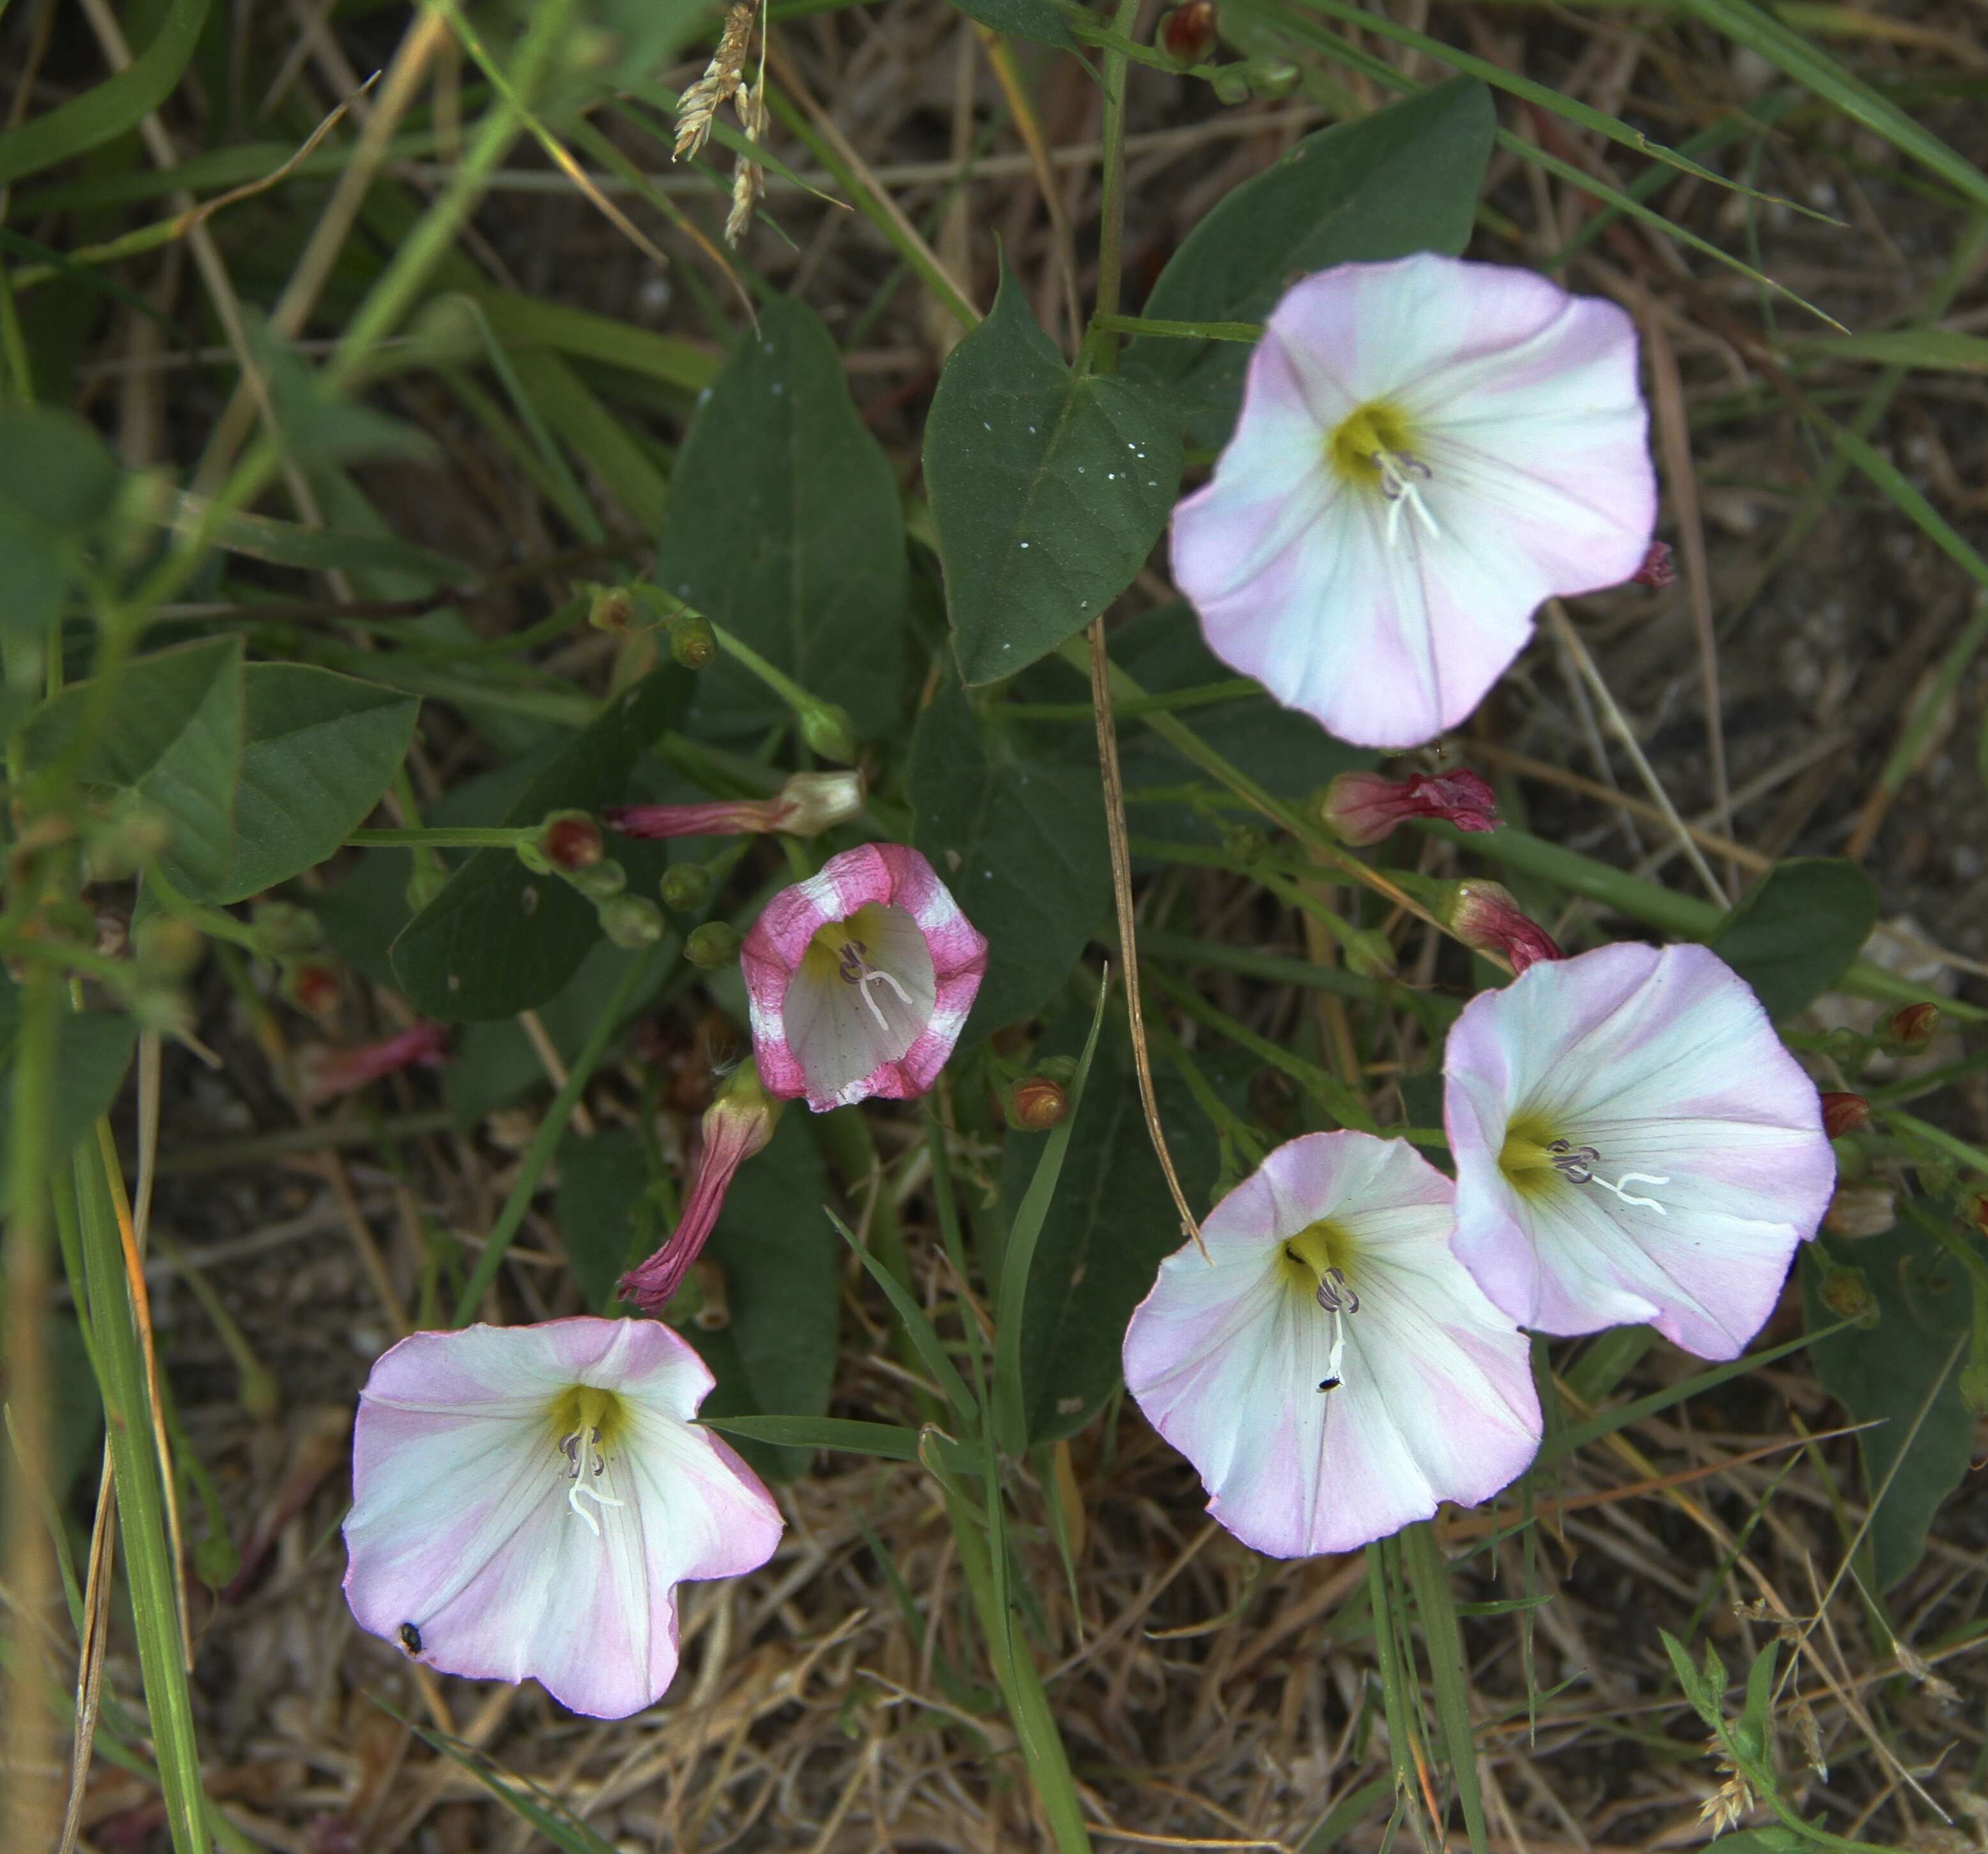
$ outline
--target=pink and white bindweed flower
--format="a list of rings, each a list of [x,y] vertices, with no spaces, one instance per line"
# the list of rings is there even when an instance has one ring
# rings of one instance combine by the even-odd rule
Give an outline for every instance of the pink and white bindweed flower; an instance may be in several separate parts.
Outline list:
[[[1773,1311],[1795,1249],[1814,1233],[1829,1203],[1835,1170],[1817,1088],[1781,1043],[1752,989],[1707,948],[1622,943],[1533,967],[1507,987],[1473,998],[1449,1032],[1445,1116],[1457,1170],[1456,1251],[1494,1302],[1520,1324],[1550,1334],[1584,1334],[1616,1324],[1647,1322],[1683,1349],[1711,1359],[1736,1357]]]
[[[769,798],[756,800],[718,800],[691,804],[614,806],[603,813],[607,823],[623,835],[642,839],[780,832],[801,836],[816,836],[854,816],[862,809],[866,786],[860,771],[795,773]]]
[[[782,1104],[769,1098],[760,1082],[756,1064],[749,1059],[731,1074],[702,1117],[694,1176],[675,1228],[660,1248],[620,1279],[619,1294],[647,1313],[658,1313],[674,1296],[704,1248],[715,1225],[732,1179],[742,1163],[762,1150],[773,1136]]]
[[[691,1420],[714,1379],[688,1342],[660,1322],[577,1317],[527,1326],[416,1332],[380,1356],[361,1395],[353,1439],[354,1502],[343,1527],[350,1559],[344,1590],[359,1624],[439,1670],[474,1678],[538,1680],[565,1707],[600,1717],[622,1718],[654,1702],[669,1686],[678,1664],[677,1583],[742,1574],[765,1562],[780,1538],[783,1521],[769,1494],[725,1444]]]
[[[1344,264],[1299,282],[1279,303],[1251,360],[1239,420],[1209,484],[1176,508],[1172,531],[1173,572],[1217,656],[1347,741],[1403,748],[1425,741],[1467,717],[1530,637],[1532,614],[1545,598],[1621,584],[1644,564],[1657,507],[1633,323],[1614,304],[1571,295],[1530,271],[1422,253],[1385,262]]]
[[[755,923],[741,948],[756,1061],[766,1089],[783,1099],[803,1096],[817,1113],[869,1098],[907,1099],[926,1092],[952,1052],[985,972],[988,946],[921,854],[902,844],[868,844],[833,856],[816,875],[776,895]]]
[[[1406,1143],[1352,1131],[1310,1133],[1280,1146],[1202,1221],[1208,1259],[1187,1245],[1163,1262],[1156,1285],[1134,1314],[1123,1346],[1127,1386],[1155,1427],[1195,1466],[1210,1495],[1209,1513],[1247,1545],[1278,1558],[1351,1550],[1433,1514],[1440,1501],[1483,1501],[1523,1472],[1538,1449],[1542,1424],[1526,1338],[1490,1304],[1452,1253],[1452,1187]]]

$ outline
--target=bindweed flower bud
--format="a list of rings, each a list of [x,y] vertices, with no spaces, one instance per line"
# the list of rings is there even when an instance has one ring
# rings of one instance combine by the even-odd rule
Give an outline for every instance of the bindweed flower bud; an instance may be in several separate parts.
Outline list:
[[[1040,1073],[1024,1079],[1009,1091],[1003,1103],[1007,1124],[1019,1130],[1043,1133],[1055,1126],[1067,1116],[1070,1106],[1067,1090],[1059,1082]]]
[[[1674,585],[1677,577],[1672,550],[1669,544],[1659,540],[1652,541],[1641,567],[1631,576],[1628,583],[1663,590]]]
[[[616,859],[605,859],[570,874],[566,879],[580,893],[596,901],[604,901],[621,893],[627,887],[627,878],[625,867]]]
[[[702,670],[713,661],[718,650],[715,633],[708,618],[688,607],[679,610],[667,622],[672,660],[679,666],[691,670]]]
[[[297,1008],[312,1016],[323,1019],[336,1012],[343,995],[343,981],[336,968],[323,961],[304,961],[292,964],[283,974],[282,988],[284,994]]]
[[[1838,1139],[1861,1129],[1868,1122],[1871,1105],[1866,1098],[1854,1092],[1824,1092],[1821,1096],[1824,1126],[1828,1137]]]
[[[762,800],[723,800],[694,804],[610,807],[604,815],[610,826],[625,836],[647,839],[776,832],[800,836],[815,836],[855,816],[860,810],[867,788],[861,772],[854,771],[798,773],[790,775],[775,795]]]
[[[1166,57],[1183,71],[1205,62],[1215,50],[1217,42],[1217,11],[1213,0],[1188,0],[1186,3],[1161,16],[1155,40]]]
[[[345,1050],[323,1046],[302,1051],[298,1059],[299,1076],[305,1097],[315,1103],[353,1090],[391,1072],[412,1065],[440,1068],[445,1060],[449,1032],[445,1025],[423,1022],[390,1037]]]
[[[1878,1306],[1863,1269],[1838,1264],[1830,1264],[1825,1268],[1818,1295],[1827,1310],[1839,1319],[1853,1319],[1865,1327],[1878,1323]]]
[[[677,1228],[654,1254],[621,1278],[619,1293],[647,1313],[658,1313],[670,1301],[695,1262],[718,1220],[728,1188],[740,1164],[762,1150],[773,1136],[782,1105],[762,1088],[756,1065],[749,1059],[729,1076],[700,1123],[701,1148]]]
[[[322,944],[323,930],[315,915],[306,910],[282,901],[265,901],[257,903],[251,911],[250,924],[266,953],[273,957],[308,951]]]
[[[612,633],[624,633],[634,628],[637,615],[634,602],[627,588],[600,586],[594,588],[587,620],[593,628]]]
[[[702,863],[683,863],[670,866],[661,879],[660,890],[664,905],[680,913],[700,913],[709,903],[715,883],[710,870]]]
[[[205,940],[197,927],[174,916],[153,915],[137,924],[132,933],[133,955],[141,974],[146,980],[171,981],[186,976],[198,964],[204,949]]]
[[[1351,846],[1362,846],[1384,839],[1400,824],[1412,818],[1439,819],[1466,832],[1487,832],[1499,828],[1496,795],[1488,782],[1468,767],[1444,775],[1415,774],[1398,782],[1374,772],[1357,772],[1337,775],[1314,802],[1314,813],[1327,829]]]
[[[624,950],[636,951],[655,944],[664,935],[664,921],[658,905],[642,897],[624,893],[601,902],[597,913],[604,933],[611,943]]]
[[[1075,1077],[1079,1064],[1077,1058],[1070,1055],[1054,1055],[1042,1059],[1035,1065],[1034,1074],[1067,1087]]]
[[[1878,1035],[1885,1048],[1895,1051],[1908,1051],[1921,1048],[1931,1042],[1938,1032],[1942,1018],[1938,1007],[1930,1002],[1920,1002],[1903,1007],[1879,1025]]]
[[[1537,961],[1560,959],[1564,956],[1552,938],[1520,909],[1515,898],[1502,885],[1489,880],[1471,879],[1453,884],[1445,905],[1439,908],[1439,915],[1459,940],[1474,950],[1502,954],[1510,964],[1516,975],[1521,974]]]
[[[851,722],[845,709],[835,704],[815,703],[800,714],[802,735],[810,749],[822,758],[841,765],[851,764],[857,756]]]
[[[536,846],[553,869],[570,874],[598,863],[604,853],[604,842],[600,826],[590,813],[578,810],[563,810],[549,814],[540,826]]]
[[[715,971],[736,961],[742,937],[728,922],[712,921],[705,923],[691,932],[685,943],[684,956],[689,963],[703,971]]]
[[[1891,1186],[1872,1183],[1840,1184],[1834,1193],[1824,1219],[1824,1228],[1834,1235],[1853,1240],[1882,1234],[1893,1228],[1896,1222],[1896,1195]]]
[[[1290,95],[1298,85],[1300,74],[1297,66],[1286,60],[1259,59],[1249,61],[1243,68],[1245,79],[1253,95],[1266,100],[1280,100]]]
[[[1246,103],[1250,96],[1250,86],[1242,66],[1232,64],[1219,67],[1209,79],[1211,88],[1218,101],[1225,105],[1233,106]]]

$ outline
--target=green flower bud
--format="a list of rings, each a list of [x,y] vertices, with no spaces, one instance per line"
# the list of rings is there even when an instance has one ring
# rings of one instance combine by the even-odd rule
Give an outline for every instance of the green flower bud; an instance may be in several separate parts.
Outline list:
[[[669,619],[668,626],[672,659],[680,666],[692,670],[702,670],[713,661],[718,650],[715,632],[708,618],[687,606],[679,610]]]
[[[567,875],[566,880],[583,894],[596,901],[604,901],[621,893],[627,886],[627,877],[624,866],[617,861],[608,858]]]
[[[855,761],[856,750],[851,724],[847,711],[835,704],[816,704],[800,714],[803,738],[811,751],[823,758],[845,765]]]
[[[736,930],[724,921],[710,921],[700,925],[688,935],[685,944],[685,957],[691,964],[702,970],[715,971],[736,961],[742,939]]]
[[[665,924],[660,907],[644,898],[624,893],[601,902],[597,915],[604,934],[614,944],[625,950],[636,951],[656,944],[663,937]]]
[[[674,864],[667,870],[661,881],[661,894],[664,904],[674,912],[688,914],[702,913],[710,902],[715,883],[710,870],[701,862]]]

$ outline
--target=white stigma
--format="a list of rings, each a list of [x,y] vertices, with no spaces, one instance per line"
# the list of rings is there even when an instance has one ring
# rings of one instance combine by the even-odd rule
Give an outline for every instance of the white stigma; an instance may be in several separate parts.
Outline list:
[[[1332,1330],[1325,1373],[1317,1386],[1322,1393],[1339,1386],[1344,1381],[1344,1316],[1357,1312],[1360,1305],[1359,1295],[1349,1286],[1341,1270],[1332,1266],[1322,1272],[1314,1295],[1320,1306],[1331,1316]]]
[[[567,1497],[570,1510],[583,1521],[597,1538],[600,1536],[600,1527],[594,1515],[580,1504],[583,1497],[602,1507],[620,1507],[624,1502],[603,1494],[590,1483],[604,1473],[605,1461],[600,1449],[600,1429],[590,1427],[570,1433],[558,1445],[568,1461],[568,1477],[571,1482]]]
[[[867,961],[867,948],[863,942],[850,940],[843,947],[838,963],[839,973],[845,982],[857,985],[864,1002],[881,1032],[890,1035],[891,1028],[875,999],[871,995],[868,987],[874,982],[887,984],[908,1009],[915,1009],[913,1001],[900,981],[887,971],[871,966]]]
[[[1667,1207],[1655,1199],[1629,1192],[1625,1187],[1632,1181],[1662,1186],[1671,1182],[1670,1177],[1627,1172],[1614,1183],[1599,1176],[1594,1168],[1601,1158],[1598,1149],[1590,1146],[1577,1147],[1564,1138],[1553,1141],[1547,1149],[1551,1164],[1570,1182],[1577,1184],[1593,1184],[1614,1194],[1626,1204],[1649,1208],[1667,1216]]]
[[[1386,529],[1386,541],[1391,549],[1397,544],[1404,509],[1412,509],[1432,538],[1440,538],[1441,529],[1416,486],[1418,481],[1427,481],[1432,474],[1428,467],[1408,453],[1381,450],[1371,453],[1371,460],[1381,474],[1383,494],[1390,504]]]

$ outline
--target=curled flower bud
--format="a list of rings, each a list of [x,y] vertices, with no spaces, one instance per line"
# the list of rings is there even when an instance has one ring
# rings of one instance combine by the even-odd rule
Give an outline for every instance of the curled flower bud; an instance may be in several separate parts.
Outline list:
[[[1489,832],[1499,826],[1495,794],[1486,779],[1468,767],[1442,775],[1415,774],[1398,782],[1367,771],[1344,773],[1334,778],[1316,804],[1316,813],[1326,826],[1351,846],[1364,846],[1384,839],[1401,823],[1415,817],[1440,819],[1467,832]]]
[[[570,874],[567,879],[579,892],[598,903],[620,893],[627,886],[627,878],[625,867],[617,861],[609,858]]]
[[[597,912],[604,934],[613,944],[627,951],[637,951],[659,942],[665,928],[661,911],[654,903],[637,896],[620,893],[601,903]]]
[[[853,730],[847,711],[836,704],[814,703],[800,714],[803,737],[810,750],[824,758],[844,765],[853,762],[857,755]]]
[[[1677,576],[1672,546],[1658,539],[1652,542],[1641,566],[1631,575],[1628,583],[1663,590],[1675,584]]]
[[[634,601],[626,588],[600,586],[594,589],[589,611],[589,624],[593,628],[612,633],[625,633],[634,627],[636,613]]]
[[[1847,1183],[1837,1187],[1824,1218],[1824,1228],[1834,1235],[1854,1240],[1882,1234],[1894,1228],[1896,1221],[1896,1194],[1891,1186],[1875,1183]]]
[[[763,800],[722,800],[698,804],[610,807],[604,814],[609,825],[624,835],[644,839],[776,832],[801,836],[815,836],[855,816],[864,802],[865,785],[860,771],[797,773],[789,776],[776,794]]]
[[[602,832],[593,816],[582,810],[564,810],[549,814],[541,825],[536,846],[553,868],[569,874],[599,863],[605,851]]]
[[[1839,1138],[1861,1129],[1868,1121],[1871,1106],[1867,1098],[1853,1092],[1824,1092],[1821,1096],[1824,1130],[1830,1138]]]
[[[1009,1090],[1003,1106],[1008,1125],[1019,1130],[1043,1133],[1062,1122],[1069,1111],[1068,1093],[1060,1082],[1042,1074],[1026,1077]]]
[[[250,924],[267,953],[273,956],[305,952],[318,946],[323,941],[323,930],[316,916],[303,908],[282,901],[267,901],[257,903],[252,910]]]
[[[1881,1041],[1888,1048],[1900,1051],[1919,1049],[1930,1042],[1939,1030],[1942,1016],[1938,1007],[1929,1002],[1919,1002],[1902,1008],[1880,1025],[1878,1033]]]
[[[1185,70],[1205,62],[1215,49],[1217,40],[1217,11],[1213,0],[1187,0],[1187,3],[1164,15],[1160,22],[1155,39],[1166,56],[1178,67]]]
[[[673,614],[667,623],[672,658],[680,667],[698,671],[707,667],[715,657],[718,649],[715,633],[708,620],[694,610],[683,607]]]
[[[338,1008],[343,989],[338,969],[323,961],[305,961],[292,964],[284,974],[283,991],[291,1002],[308,1015],[321,1018],[331,1015]]]
[[[702,863],[683,863],[670,866],[661,880],[660,888],[664,904],[673,911],[681,913],[700,913],[709,903],[714,886],[712,872]]]
[[[646,1313],[657,1313],[671,1299],[701,1253],[718,1219],[728,1188],[740,1164],[765,1147],[774,1132],[782,1105],[762,1088],[756,1065],[749,1059],[733,1072],[701,1120],[701,1146],[694,1175],[676,1229],[654,1254],[620,1278],[620,1292]]]
[[[698,927],[686,937],[683,955],[690,964],[701,970],[715,971],[735,961],[741,944],[741,934],[727,922],[711,921]]]
[[[1825,1268],[1818,1295],[1824,1306],[1838,1318],[1857,1320],[1861,1325],[1875,1325],[1878,1316],[1878,1305],[1863,1269],[1832,1263]]]
[[[1537,961],[1561,960],[1564,956],[1550,937],[1520,910],[1510,891],[1495,882],[1472,878],[1455,884],[1442,919],[1459,941],[1477,951],[1500,954],[1509,961],[1516,974],[1521,974]]]
[[[325,1045],[302,1052],[299,1059],[299,1078],[305,1097],[316,1103],[353,1090],[386,1075],[411,1065],[438,1068],[445,1062],[449,1033],[446,1025],[423,1022],[390,1037],[343,1051]]]

